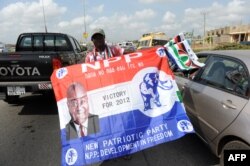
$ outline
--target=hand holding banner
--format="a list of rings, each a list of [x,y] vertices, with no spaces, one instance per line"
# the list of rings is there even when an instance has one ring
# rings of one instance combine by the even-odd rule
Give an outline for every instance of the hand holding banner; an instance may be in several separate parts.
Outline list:
[[[168,65],[168,60],[166,57],[166,51],[164,47],[157,47],[125,55],[91,63],[87,63],[75,65],[59,69],[53,72],[51,79],[57,103],[60,121],[62,148],[62,165],[85,165],[133,153],[159,144],[177,139],[188,133],[194,133],[193,127],[187,116],[182,102],[181,97],[172,72]],[[87,134],[83,137],[78,131],[81,125],[85,126]],[[75,135],[72,137],[67,135]]]

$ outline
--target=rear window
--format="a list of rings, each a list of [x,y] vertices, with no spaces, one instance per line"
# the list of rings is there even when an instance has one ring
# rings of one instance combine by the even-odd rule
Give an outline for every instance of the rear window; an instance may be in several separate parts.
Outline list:
[[[46,35],[44,40],[45,46],[46,47],[54,47],[54,36],[50,35]]]
[[[67,40],[67,37],[63,35],[51,34],[52,35],[48,34],[44,35],[45,34],[30,34],[32,35],[23,36],[20,42],[19,47],[18,49],[17,47],[17,51],[71,51],[70,45]]]

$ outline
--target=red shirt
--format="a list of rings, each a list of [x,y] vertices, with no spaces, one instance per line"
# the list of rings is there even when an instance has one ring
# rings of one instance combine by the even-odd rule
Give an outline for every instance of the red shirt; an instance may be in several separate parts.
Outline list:
[[[119,56],[123,55],[123,49],[121,47],[117,46],[110,46],[106,45],[106,47],[104,51],[102,52],[98,52],[96,48],[92,49],[94,50],[92,51],[87,54],[85,59],[85,63],[92,62],[105,59],[117,56]]]

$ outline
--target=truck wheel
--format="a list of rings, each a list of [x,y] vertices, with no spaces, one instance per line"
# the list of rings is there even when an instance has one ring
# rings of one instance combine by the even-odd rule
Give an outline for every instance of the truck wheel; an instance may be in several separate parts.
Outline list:
[[[233,141],[229,142],[223,146],[221,153],[220,162],[220,166],[224,166],[224,150],[236,149],[239,150],[245,150],[243,149],[249,150],[250,148],[250,146],[243,142],[238,140]]]
[[[19,96],[10,96],[6,95],[6,97],[5,101],[10,104],[17,104],[19,100]]]

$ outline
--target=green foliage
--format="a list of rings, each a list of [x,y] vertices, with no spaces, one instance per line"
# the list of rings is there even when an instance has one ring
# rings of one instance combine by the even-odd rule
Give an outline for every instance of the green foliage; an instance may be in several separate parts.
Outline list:
[[[203,47],[205,48],[201,47],[199,48],[193,48],[193,51],[196,53],[203,51],[212,50],[212,48]]]
[[[214,48],[213,50],[225,50],[240,49],[250,49],[250,46],[248,45],[244,45],[236,43],[224,43],[222,44],[221,44]]]

